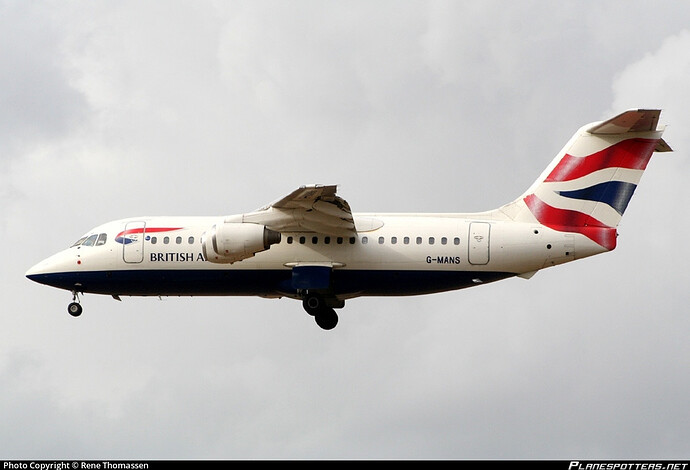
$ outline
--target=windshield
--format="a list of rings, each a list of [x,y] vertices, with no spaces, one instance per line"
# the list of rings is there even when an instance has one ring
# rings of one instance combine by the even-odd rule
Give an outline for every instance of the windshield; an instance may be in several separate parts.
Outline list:
[[[84,246],[100,246],[105,244],[107,240],[107,234],[103,233],[98,234],[94,234],[87,236],[85,236],[76,241],[71,247]]]
[[[87,237],[83,237],[81,238],[71,245],[71,247],[73,247],[81,245]]]

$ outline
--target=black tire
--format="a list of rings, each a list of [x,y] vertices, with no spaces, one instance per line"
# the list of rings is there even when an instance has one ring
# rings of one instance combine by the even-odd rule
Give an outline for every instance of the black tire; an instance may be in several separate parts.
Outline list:
[[[75,302],[73,302],[68,305],[68,312],[71,316],[76,317],[80,316],[82,313],[82,308],[80,304]]]
[[[321,297],[315,294],[308,294],[303,300],[303,308],[309,315],[313,316],[317,316],[325,308],[325,303]]]
[[[323,308],[322,311],[315,315],[315,320],[318,326],[324,330],[331,330],[335,328],[338,322],[338,316],[333,309],[329,308]]]

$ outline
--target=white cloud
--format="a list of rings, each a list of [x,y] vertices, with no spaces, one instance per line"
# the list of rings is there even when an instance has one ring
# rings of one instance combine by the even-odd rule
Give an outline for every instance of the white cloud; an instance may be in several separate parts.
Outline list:
[[[690,75],[690,31],[684,30],[679,33],[666,38],[658,50],[645,54],[642,58],[626,67],[616,78],[613,83],[614,98],[613,108],[617,110],[649,107],[663,109],[662,122],[671,124],[665,136],[669,141],[674,141],[682,148],[687,148],[690,142],[684,129],[690,127],[690,92],[687,86],[687,79]]]

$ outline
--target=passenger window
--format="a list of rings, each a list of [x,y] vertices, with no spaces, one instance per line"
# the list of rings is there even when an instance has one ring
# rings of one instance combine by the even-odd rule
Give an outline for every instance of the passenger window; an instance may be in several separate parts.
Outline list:
[[[288,237],[287,238],[287,244],[292,244],[293,242],[293,238],[294,237],[290,236]]]
[[[314,236],[313,238],[312,236],[312,244],[318,244],[318,237]]]
[[[391,236],[391,244],[397,244],[397,237],[393,236],[392,238]]]
[[[156,244],[157,242],[157,237],[153,236],[152,238],[151,236],[151,244]]]
[[[434,245],[435,241],[435,238],[433,237],[429,237],[429,245]]]
[[[411,239],[407,236],[405,236],[403,240],[403,243],[407,245],[408,243],[409,245],[410,240]]]
[[[446,237],[442,237],[441,239],[441,243],[442,245],[446,245],[447,243],[447,239]]]
[[[94,246],[95,243],[98,237],[98,235],[96,234],[90,236],[84,241],[83,246]]]
[[[164,236],[163,243],[165,244],[169,244],[170,240],[170,238],[166,236],[165,238]]]
[[[422,237],[416,237],[416,244],[420,245],[422,242]]]
[[[382,236],[378,238],[378,243],[380,244],[384,244],[384,236],[383,238]]]
[[[190,245],[194,244],[194,238],[195,237],[191,236],[188,238],[188,242]]]
[[[455,245],[459,245],[460,244],[460,240],[459,237],[455,237],[454,239],[454,243]]]
[[[299,239],[299,243],[301,244],[305,244],[306,240],[307,239],[303,236],[302,235]]]
[[[183,237],[179,236],[177,237],[176,238],[176,244],[181,244],[182,242],[182,238]]]
[[[368,242],[368,237],[364,236],[363,238],[362,236],[361,242],[362,240],[362,244],[367,244]]]
[[[356,239],[355,237],[354,237],[350,237],[349,242],[349,243],[353,245],[354,243],[355,245]]]
[[[324,239],[324,243],[326,244],[330,244],[330,237],[326,236]]]
[[[337,237],[337,244],[342,244],[343,242],[343,237]]]
[[[96,246],[100,246],[105,244],[107,240],[107,234],[103,233],[101,235],[100,233],[96,242]]]

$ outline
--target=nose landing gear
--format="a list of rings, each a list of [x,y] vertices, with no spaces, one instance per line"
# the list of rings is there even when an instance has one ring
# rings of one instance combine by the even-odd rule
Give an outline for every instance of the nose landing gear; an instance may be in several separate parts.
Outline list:
[[[303,307],[308,314],[314,317],[315,321],[319,327],[325,330],[331,330],[338,324],[338,316],[332,306],[322,297],[316,294],[306,294],[303,299]],[[343,302],[335,301],[336,307],[342,307]]]
[[[73,302],[69,304],[67,310],[70,315],[74,317],[79,317],[82,313],[82,307],[79,302],[78,294],[76,291],[72,291],[73,297]]]
[[[338,320],[338,316],[333,308],[327,307],[315,316],[315,321],[319,327],[325,330],[331,330],[337,326]]]

